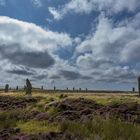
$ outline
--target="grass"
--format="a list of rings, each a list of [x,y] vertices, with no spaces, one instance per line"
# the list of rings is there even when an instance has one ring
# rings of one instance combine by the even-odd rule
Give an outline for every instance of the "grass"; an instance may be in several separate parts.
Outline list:
[[[0,112],[0,129],[14,127],[16,126],[17,117],[17,113],[19,116],[20,112],[19,110],[11,110],[13,111],[8,111]]]
[[[140,125],[136,125],[128,123],[122,122],[119,120],[115,119],[111,119],[103,120],[102,118],[98,117],[96,117],[92,120],[88,120],[83,122],[67,121],[56,123],[48,123],[48,121],[26,120],[28,121],[22,120],[20,120],[16,119],[16,115],[20,112],[16,110],[13,111],[3,112],[0,113],[0,128],[3,129],[1,128],[17,127],[21,129],[21,132],[28,133],[26,134],[49,132],[56,132],[60,131],[72,133],[72,134],[81,136],[87,140],[139,140],[140,136]],[[54,109],[52,112],[55,113]]]
[[[67,131],[76,135],[83,136],[83,137],[88,139],[89,140],[93,140],[97,138],[101,140],[139,140],[140,136],[140,126],[138,125],[136,125],[125,123],[115,119],[112,119],[104,120],[98,117],[93,120],[84,122],[85,123],[78,122],[66,121],[61,124],[61,130],[63,131]]]
[[[40,133],[47,132],[53,132],[51,131],[56,132],[60,130],[60,129],[58,124],[51,124],[47,122],[49,121],[43,121],[31,120],[26,122],[22,121],[17,122],[16,126],[21,129],[22,132],[30,134],[33,133],[38,133],[42,132]]]
[[[82,97],[82,98],[91,99],[95,101],[100,104],[105,105],[107,105],[113,103],[121,103],[119,104],[123,103],[132,102],[136,102],[140,103],[140,98],[137,97],[136,94],[123,94],[115,93],[117,94],[110,93],[106,94],[108,93],[104,94],[106,93],[101,93],[97,94],[71,94],[67,97],[71,98],[75,98],[73,99],[77,98]]]

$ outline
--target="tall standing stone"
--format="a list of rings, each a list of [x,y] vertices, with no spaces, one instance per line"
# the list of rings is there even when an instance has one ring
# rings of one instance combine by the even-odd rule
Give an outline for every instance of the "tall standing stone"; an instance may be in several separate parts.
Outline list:
[[[17,85],[16,90],[18,90],[18,86]]]
[[[54,85],[54,91],[56,91],[56,87]]]
[[[133,86],[132,91],[135,92],[135,88]]]
[[[9,85],[7,83],[5,86],[5,92],[8,92],[9,90]]]
[[[73,86],[73,91],[75,91],[75,88]]]
[[[140,75],[138,78],[138,91],[140,97]]]
[[[30,79],[26,79],[26,94],[30,96],[31,96],[32,88],[32,86],[29,80]]]

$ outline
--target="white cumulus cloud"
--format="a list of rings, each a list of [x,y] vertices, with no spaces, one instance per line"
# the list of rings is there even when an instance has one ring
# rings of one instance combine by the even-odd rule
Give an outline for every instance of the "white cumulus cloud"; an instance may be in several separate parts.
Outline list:
[[[97,11],[99,12],[103,11],[110,15],[118,13],[123,11],[126,10],[130,12],[132,12],[136,10],[140,5],[140,1],[138,0],[82,0],[72,0],[66,4],[61,6],[58,8],[50,7],[49,9],[50,13],[54,16],[54,18],[58,20],[63,18],[66,14],[70,13],[87,14],[88,14],[93,11]]]
[[[139,71],[140,69],[135,67],[139,65],[140,55],[140,29],[138,29],[135,25],[139,24],[138,21],[138,16],[136,16],[128,21],[121,25],[114,25],[113,21],[109,19],[109,18],[102,15],[100,16],[99,17],[99,21],[96,28],[96,31],[92,33],[81,42],[76,48],[75,56],[77,56],[76,63],[79,68],[79,69],[83,71],[83,73],[91,73],[88,75],[92,75],[97,81],[110,81],[129,82],[133,79],[134,80],[139,75]],[[136,23],[138,24],[133,24]]]
[[[62,48],[68,46],[72,44],[72,38],[66,33],[62,33],[54,32],[50,30],[44,29],[32,23],[29,23],[21,21],[7,17],[1,16],[0,19],[0,44],[10,45],[13,44],[20,44],[20,46],[22,49],[23,50],[30,51],[28,50],[38,51],[42,51],[47,50],[51,52],[52,51],[54,51],[60,48],[60,47]]]

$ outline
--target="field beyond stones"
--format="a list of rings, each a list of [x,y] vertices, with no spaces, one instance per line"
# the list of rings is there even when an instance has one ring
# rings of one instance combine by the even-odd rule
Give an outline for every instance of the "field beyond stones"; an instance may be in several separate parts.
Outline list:
[[[32,98],[26,97],[24,92],[18,92],[0,93],[0,140],[140,140],[140,97],[133,93],[126,94],[112,93],[100,93],[96,94],[88,93],[55,93],[51,92],[51,93],[39,91],[33,92]]]

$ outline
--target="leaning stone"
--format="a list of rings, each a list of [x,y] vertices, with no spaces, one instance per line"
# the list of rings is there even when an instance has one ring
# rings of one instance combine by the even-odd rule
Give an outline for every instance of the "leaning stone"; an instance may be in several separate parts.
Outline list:
[[[31,98],[32,92],[32,86],[29,80],[30,79],[26,79],[26,95],[28,95],[28,98]]]
[[[5,86],[5,92],[8,92],[9,90],[9,85],[7,83]]]

